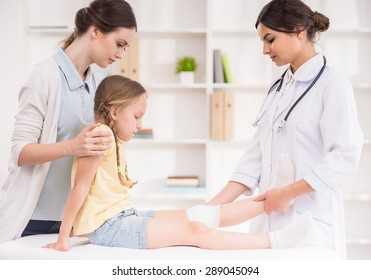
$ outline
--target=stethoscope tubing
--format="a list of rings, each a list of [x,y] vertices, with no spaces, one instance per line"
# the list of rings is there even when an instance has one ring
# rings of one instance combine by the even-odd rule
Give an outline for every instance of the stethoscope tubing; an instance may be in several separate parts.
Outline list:
[[[278,127],[279,131],[281,131],[282,130],[290,115],[293,110],[297,105],[305,96],[316,83],[318,80],[322,75],[325,69],[326,65],[326,58],[323,56],[324,63],[319,72],[312,82],[290,108],[283,119],[282,120]],[[273,90],[275,86],[277,86],[276,91],[276,93],[280,91],[283,83],[284,77],[288,69],[286,69],[284,73],[282,75],[270,88],[264,101],[262,106],[259,111],[258,116],[256,120],[252,125],[255,127],[258,125],[261,119],[265,113],[266,108],[262,114],[261,112],[270,94]]]

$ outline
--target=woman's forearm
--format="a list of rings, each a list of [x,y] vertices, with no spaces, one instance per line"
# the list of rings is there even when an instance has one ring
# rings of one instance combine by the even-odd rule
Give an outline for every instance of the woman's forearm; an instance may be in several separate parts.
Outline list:
[[[42,164],[48,162],[67,156],[76,156],[80,157],[91,156],[99,156],[104,154],[106,150],[110,148],[113,140],[112,132],[106,131],[93,131],[93,129],[100,125],[99,123],[90,125],[82,130],[75,138],[61,142],[46,144],[31,143],[24,146],[20,153],[18,160],[18,166]]]
[[[304,179],[302,179],[292,184],[283,187],[285,192],[286,192],[288,197],[292,197],[290,198],[294,199],[298,197],[315,191]]]
[[[227,184],[219,193],[210,200],[207,204],[212,205],[218,205],[232,202],[233,201],[242,194],[247,191],[247,187],[245,185],[235,182],[231,181],[227,183]]]
[[[70,141],[65,141],[63,142],[54,143],[48,144],[41,144],[31,143],[26,145],[21,151],[18,160],[18,166],[29,165],[35,165],[44,163],[48,162],[67,156],[74,156],[71,148]]]

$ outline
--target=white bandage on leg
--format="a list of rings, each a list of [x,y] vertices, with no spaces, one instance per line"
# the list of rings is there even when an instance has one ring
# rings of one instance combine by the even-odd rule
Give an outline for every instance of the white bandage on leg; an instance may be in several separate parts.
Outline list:
[[[220,221],[220,207],[219,205],[215,206],[205,205],[199,205],[186,209],[186,211],[189,221],[194,221],[199,222],[211,228],[215,229],[219,227]]]

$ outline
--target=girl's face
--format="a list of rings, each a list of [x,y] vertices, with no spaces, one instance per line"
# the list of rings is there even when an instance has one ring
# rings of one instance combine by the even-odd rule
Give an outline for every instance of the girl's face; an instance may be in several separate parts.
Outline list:
[[[118,137],[122,140],[126,142],[130,140],[134,135],[142,126],[141,122],[144,115],[146,111],[147,105],[147,96],[143,93],[135,99],[126,107],[121,109],[115,106],[111,107],[111,114],[112,118],[115,122],[116,132]]]
[[[290,64],[297,69],[300,58],[300,55],[303,49],[303,44],[307,42],[304,31],[299,33],[289,33],[279,32],[271,29],[260,23],[257,28],[258,34],[263,43],[263,54],[269,55],[272,61],[278,66]]]
[[[105,68],[116,61],[117,59],[121,59],[124,51],[130,44],[134,38],[136,33],[134,28],[120,28],[110,33],[104,34],[94,27],[93,26],[91,32],[93,40],[92,57],[91,56],[92,62],[103,68]]]

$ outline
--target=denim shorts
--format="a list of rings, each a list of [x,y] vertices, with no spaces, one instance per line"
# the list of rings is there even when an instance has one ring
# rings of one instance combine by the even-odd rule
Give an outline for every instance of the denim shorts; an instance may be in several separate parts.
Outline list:
[[[138,214],[135,208],[130,210],[126,210],[109,219],[101,226],[97,230],[87,235],[91,244],[109,247],[121,247],[135,249],[148,249],[146,235],[148,222],[153,218],[153,211],[149,211]]]

